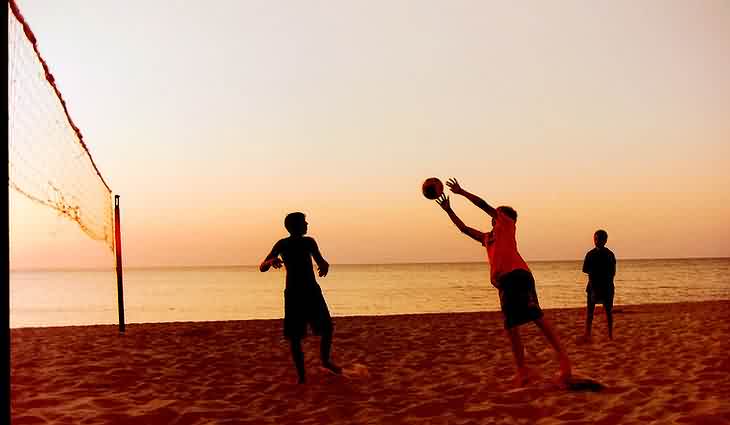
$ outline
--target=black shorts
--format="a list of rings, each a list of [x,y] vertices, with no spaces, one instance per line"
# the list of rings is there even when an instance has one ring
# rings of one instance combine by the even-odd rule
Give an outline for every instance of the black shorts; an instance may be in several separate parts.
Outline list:
[[[289,289],[285,290],[284,296],[285,304],[285,313],[283,331],[285,337],[290,339],[303,338],[307,335],[307,325],[311,326],[313,334],[320,336],[332,332],[333,328],[332,322],[328,308],[319,285],[315,284],[315,286],[300,290],[293,291]]]
[[[529,271],[522,269],[517,269],[503,275],[498,279],[500,303],[504,318],[504,327],[508,329],[536,320],[542,317],[543,313],[539,305],[533,275]]]
[[[615,290],[613,285],[608,285],[600,287],[596,285],[589,284],[587,288],[587,304],[589,305],[602,304],[606,308],[612,308],[613,304]]]

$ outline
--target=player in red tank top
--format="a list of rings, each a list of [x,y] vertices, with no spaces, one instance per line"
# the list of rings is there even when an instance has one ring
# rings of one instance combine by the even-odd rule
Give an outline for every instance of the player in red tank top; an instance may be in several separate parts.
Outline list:
[[[449,198],[444,194],[436,200],[460,231],[486,247],[490,268],[490,281],[499,291],[500,305],[505,320],[504,325],[508,333],[517,369],[516,383],[521,386],[530,381],[524,358],[524,351],[518,326],[533,321],[543,333],[556,352],[560,363],[560,373],[559,377],[561,384],[566,384],[571,376],[571,364],[565,351],[553,326],[545,317],[539,305],[532,274],[527,265],[518,252],[516,241],[516,224],[517,212],[509,206],[501,206],[495,209],[478,196],[472,194],[461,187],[456,179],[451,178],[446,184],[453,193],[463,196],[492,217],[492,230],[486,233],[467,226],[463,222],[455,213],[451,207]]]

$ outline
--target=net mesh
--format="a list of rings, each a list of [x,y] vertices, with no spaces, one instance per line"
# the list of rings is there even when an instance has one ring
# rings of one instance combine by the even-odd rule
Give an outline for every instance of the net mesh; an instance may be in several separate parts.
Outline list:
[[[38,50],[36,39],[13,0],[8,1],[8,135],[9,187],[37,203],[54,209],[61,215],[76,222],[89,237],[106,243],[110,249],[114,250],[112,193],[97,168],[77,126],[73,123],[60,92],[50,71]]]

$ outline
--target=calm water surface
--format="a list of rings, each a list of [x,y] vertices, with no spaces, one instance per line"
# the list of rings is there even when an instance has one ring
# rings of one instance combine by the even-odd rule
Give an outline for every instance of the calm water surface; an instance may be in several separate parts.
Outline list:
[[[261,274],[255,266],[234,267],[145,269],[127,269],[124,273],[125,318],[127,323],[256,319],[261,318],[281,318],[283,314],[284,269]],[[486,263],[362,265],[332,265],[328,276],[319,280],[333,316],[376,315],[411,313],[499,311],[497,292],[489,283],[489,269]],[[118,324],[116,277],[113,271],[34,271],[10,273],[10,326],[15,327],[106,324]],[[619,260],[617,267],[615,305],[730,299],[730,258],[723,259]],[[539,299],[543,308],[584,307],[586,277],[581,271],[582,261],[555,262],[531,262],[530,266],[535,276]]]

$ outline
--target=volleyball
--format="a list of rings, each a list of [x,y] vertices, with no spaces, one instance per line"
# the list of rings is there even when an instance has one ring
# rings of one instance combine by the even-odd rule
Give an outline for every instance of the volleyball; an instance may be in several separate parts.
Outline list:
[[[442,195],[443,191],[443,185],[439,178],[434,177],[426,179],[423,183],[422,188],[422,192],[425,197],[432,200],[437,198]]]

